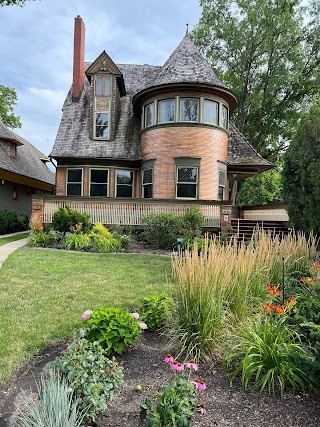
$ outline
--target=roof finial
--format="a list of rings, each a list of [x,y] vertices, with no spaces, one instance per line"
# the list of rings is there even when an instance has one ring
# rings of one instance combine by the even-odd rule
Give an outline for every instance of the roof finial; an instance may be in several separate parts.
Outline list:
[[[186,27],[186,34],[187,36],[189,32],[188,28],[189,24],[187,22]]]

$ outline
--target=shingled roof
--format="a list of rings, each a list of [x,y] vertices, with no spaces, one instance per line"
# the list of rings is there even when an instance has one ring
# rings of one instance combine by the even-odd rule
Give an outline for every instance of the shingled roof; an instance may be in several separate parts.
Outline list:
[[[10,130],[0,121],[0,169],[37,180],[46,183],[54,185],[55,181],[54,175],[48,168],[44,162],[44,160],[50,160],[42,153],[26,140]],[[17,143],[17,154],[16,158],[10,157],[5,149],[4,144],[7,144],[7,141],[11,141]]]
[[[91,86],[86,76],[83,91],[79,102],[72,102],[71,88],[68,94],[63,107],[63,114],[53,149],[50,155],[55,158],[99,158],[119,160],[140,160],[140,121],[133,113],[132,99],[144,90],[161,85],[180,83],[196,83],[209,85],[227,91],[213,69],[209,65],[203,57],[187,34],[163,66],[124,64],[116,64],[123,76],[127,96],[121,97],[119,122],[115,131],[115,139],[109,142],[90,139],[91,116],[90,107]],[[228,164],[252,164],[272,167],[272,164],[264,160],[253,148],[249,143],[232,125],[230,131],[228,158]],[[92,64],[87,62],[85,66],[85,71]]]
[[[151,82],[153,87],[154,86],[173,83],[196,83],[207,84],[215,86],[224,86],[214,71],[200,53],[198,49],[194,44],[187,33],[178,46],[166,62],[159,71],[155,79]]]

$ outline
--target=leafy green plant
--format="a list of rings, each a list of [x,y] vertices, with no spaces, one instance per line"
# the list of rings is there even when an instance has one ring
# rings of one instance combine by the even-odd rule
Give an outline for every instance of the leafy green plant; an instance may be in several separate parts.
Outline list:
[[[161,249],[171,249],[176,242],[178,231],[181,227],[182,221],[180,217],[172,213],[162,213],[158,214],[152,213],[147,215],[142,218],[143,226],[143,238],[150,246]]]
[[[113,236],[113,235],[104,225],[100,223],[96,223],[92,228],[89,234],[90,237],[94,239],[102,237],[107,238],[112,238]]]
[[[123,368],[118,365],[114,358],[110,359],[106,357],[105,352],[98,342],[91,342],[84,338],[82,338],[70,344],[64,354],[52,364],[65,379],[69,382],[70,386],[74,391],[75,396],[79,399],[81,408],[86,410],[86,416],[95,420],[98,413],[107,409],[108,401],[113,399],[125,385],[123,377]]]
[[[70,206],[65,206],[65,208],[61,208],[56,212],[54,214],[52,220],[53,228],[58,231],[66,233],[70,231],[70,227],[75,227],[77,223],[82,223],[82,230],[85,234],[90,231],[92,225],[90,220],[90,216],[86,213],[81,213],[77,211],[71,209]]]
[[[16,424],[19,427],[80,427],[86,415],[86,409],[81,410],[80,405],[80,401],[76,399],[74,393],[70,391],[70,386],[66,379],[62,378],[54,372],[48,372],[41,375],[40,383],[37,383],[38,397],[38,401],[24,391],[22,391],[16,404],[17,415]]]
[[[38,232],[33,232],[33,234],[29,237],[28,244],[31,247],[45,247],[53,245],[55,243],[55,239],[53,235],[42,231],[36,231]]]
[[[142,332],[138,322],[136,322],[133,315],[120,308],[109,308],[101,307],[98,309],[93,311],[86,323],[87,332],[86,337],[92,342],[97,341],[104,348],[107,355],[119,354],[123,354],[130,345],[134,345],[137,339],[141,337]]]
[[[68,250],[84,250],[89,248],[91,243],[90,238],[87,234],[82,234],[72,233],[67,236],[63,244],[64,248]]]
[[[182,216],[182,227],[191,230],[199,230],[205,223],[205,219],[204,215],[200,210],[199,208],[192,206],[191,206],[187,208],[185,212]]]
[[[169,323],[173,313],[174,303],[173,299],[169,297],[165,292],[161,294],[143,298],[141,306],[141,314],[142,318],[146,323],[151,331],[165,326]]]
[[[15,213],[15,212],[0,211],[0,235],[15,232],[21,231],[28,230],[29,226],[29,218],[27,215]]]
[[[294,362],[294,355],[297,354],[303,355],[308,358],[307,352],[301,341],[300,335],[285,324],[285,315],[272,317],[259,315],[255,318],[247,322],[241,330],[240,335],[237,339],[238,343],[232,348],[226,357],[225,361],[227,366],[233,370],[232,382],[238,374],[241,374],[241,380],[244,388],[262,392],[266,389],[269,394],[274,394],[277,385],[282,395],[286,386],[290,385],[294,391],[299,390],[305,391],[310,385],[308,376],[305,371],[297,366]]]
[[[112,237],[106,237],[100,236],[102,237],[96,237],[93,242],[93,247],[97,252],[104,253],[116,252],[120,251],[121,247],[121,245],[120,241]]]
[[[145,427],[166,427],[173,426],[188,427],[192,426],[194,413],[198,406],[198,412],[205,413],[204,404],[197,405],[198,401],[198,390],[205,390],[206,386],[205,383],[197,378],[191,381],[191,375],[194,370],[198,370],[198,365],[195,364],[193,360],[185,365],[178,362],[170,354],[163,360],[170,365],[170,368],[174,371],[175,379],[166,386],[159,390],[156,402],[155,409],[152,408],[152,401],[148,397],[140,407],[140,419]]]

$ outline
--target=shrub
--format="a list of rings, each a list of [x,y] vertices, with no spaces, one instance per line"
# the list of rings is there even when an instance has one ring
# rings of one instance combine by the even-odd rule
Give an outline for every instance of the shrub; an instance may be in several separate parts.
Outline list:
[[[75,227],[77,223],[82,223],[82,232],[86,233],[90,231],[92,225],[90,220],[90,216],[86,213],[81,213],[77,211],[73,210],[68,206],[64,208],[60,208],[57,212],[54,213],[52,221],[53,227],[55,230],[66,233],[70,231],[70,227]]]
[[[145,321],[151,331],[164,326],[167,326],[170,321],[172,317],[172,313],[174,305],[173,299],[169,297],[166,293],[162,293],[164,294],[150,296],[142,299],[141,312],[142,319]]]
[[[22,391],[16,404],[17,416],[17,421],[15,425],[19,427],[73,427],[80,427],[87,412],[80,410],[79,401],[74,399],[74,394],[70,391],[70,387],[68,383],[65,379],[61,378],[53,373],[46,373],[41,375],[40,384],[37,384],[38,396],[38,400],[34,399],[24,391]]]
[[[97,252],[104,253],[116,252],[120,251],[121,247],[121,245],[120,241],[116,239],[111,237],[111,238],[100,236],[102,237],[96,237],[93,242],[93,247]]]
[[[0,211],[0,235],[10,233],[27,230],[29,229],[29,218],[27,215],[15,213],[15,212]]]
[[[80,233],[81,234],[72,233],[67,236],[63,244],[64,248],[68,250],[84,250],[88,248],[89,248],[91,242],[90,239],[89,235]]]
[[[38,232],[33,232],[33,234],[29,237],[28,244],[31,247],[45,247],[53,245],[55,243],[55,239],[53,235],[42,231],[36,231]]]
[[[205,223],[205,219],[204,215],[199,209],[199,208],[192,206],[191,206],[187,208],[185,212],[182,216],[182,227],[191,230],[199,230]]]
[[[132,314],[125,311],[119,308],[110,308],[100,307],[99,309],[94,310],[87,321],[87,328],[88,328],[86,336],[92,342],[97,341],[104,348],[107,355],[119,354],[123,354],[128,347],[135,344],[136,340],[141,337],[141,329]]]
[[[182,223],[181,217],[178,216],[172,213],[162,213],[158,214],[152,213],[147,215],[142,218],[143,226],[143,238],[150,246],[162,249],[171,249],[176,242],[177,235]]]
[[[100,223],[96,223],[92,228],[89,234],[90,237],[94,239],[102,237],[107,238],[112,238],[113,236],[111,232],[102,224]]]
[[[76,397],[80,398],[80,407],[86,411],[86,416],[95,420],[97,414],[107,409],[107,401],[112,400],[114,396],[118,394],[125,384],[123,377],[123,368],[118,365],[114,358],[112,360],[107,358],[103,349],[98,342],[91,342],[83,338],[70,344],[62,356],[52,364],[68,382],[73,390]]]
[[[285,386],[290,385],[294,391],[299,390],[305,391],[308,386],[311,386],[307,373],[298,367],[294,362],[294,355],[297,354],[303,355],[308,358],[306,350],[302,343],[299,334],[286,326],[285,321],[285,315],[270,317],[265,317],[261,315],[246,323],[240,333],[240,342],[233,347],[226,358],[226,364],[234,370],[231,383],[240,372],[242,383],[245,389],[249,388],[253,391],[258,391],[262,392],[266,390],[271,394],[275,394],[275,386],[279,385],[282,396]]]

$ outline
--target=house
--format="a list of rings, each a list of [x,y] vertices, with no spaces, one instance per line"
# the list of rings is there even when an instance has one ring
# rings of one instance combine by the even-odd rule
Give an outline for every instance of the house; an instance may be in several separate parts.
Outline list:
[[[169,211],[179,213],[190,205],[197,205],[205,214],[208,225],[220,227],[221,215],[226,224],[230,219],[230,213],[235,201],[237,182],[274,166],[262,158],[230,121],[230,116],[238,104],[235,95],[221,83],[217,75],[202,56],[187,33],[163,66],[122,64],[115,64],[105,50],[91,63],[85,61],[85,25],[79,15],[75,19],[73,82],[63,106],[63,113],[54,146],[50,155],[57,162],[56,185],[56,197],[35,198],[38,217],[47,222],[51,222],[53,213],[61,206],[68,204],[76,209],[89,212],[93,220],[106,223],[137,224],[144,213]]]
[[[37,194],[52,194],[55,186],[55,179],[54,175],[45,164],[51,160],[38,150],[30,143],[9,129],[0,121],[0,211],[9,211],[24,214],[31,215],[32,207],[32,195]]]

